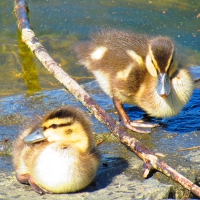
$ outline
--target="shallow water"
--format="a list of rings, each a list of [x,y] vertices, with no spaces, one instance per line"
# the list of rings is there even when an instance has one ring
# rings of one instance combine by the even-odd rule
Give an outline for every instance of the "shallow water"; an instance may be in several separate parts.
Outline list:
[[[199,22],[200,18],[198,18],[200,4],[199,0],[189,1],[191,0],[180,0],[176,1],[170,0],[166,2],[158,0],[154,1],[122,0],[107,1],[103,0],[99,1],[95,0],[90,1],[70,0],[66,1],[60,0],[47,0],[43,1],[35,0],[29,0],[29,7],[30,10],[29,15],[31,25],[36,35],[50,54],[63,68],[67,72],[76,80],[80,83],[84,83],[93,79],[92,75],[88,73],[84,67],[77,65],[77,61],[70,48],[73,43],[82,39],[86,39],[89,33],[97,30],[101,28],[107,28],[109,27],[119,29],[130,30],[151,35],[167,35],[173,38],[177,44],[177,46],[184,54],[188,59],[190,66],[199,65],[200,61],[199,33]],[[0,51],[0,82],[1,86],[0,91],[1,96],[6,96],[25,93],[32,94],[41,90],[50,90],[62,87],[48,71],[42,66],[25,45],[21,42],[20,35],[17,29],[16,21],[13,12],[13,0],[0,1],[0,13],[1,17],[0,22],[1,27],[0,32],[0,42],[1,46]]]
[[[37,119],[37,115],[43,117],[46,113],[55,108],[64,105],[71,105],[76,107],[78,106],[86,112],[88,112],[86,108],[81,103],[75,99],[75,97],[66,90],[51,90],[53,91],[39,92],[34,95],[29,96],[25,95],[19,95],[7,97],[0,99],[0,142],[5,138],[9,138],[9,140],[13,140],[22,130],[32,124]],[[192,97],[188,103],[178,115],[174,117],[166,119],[160,119],[152,118],[152,122],[160,123],[160,126],[152,130],[152,134],[148,135],[143,134],[133,133],[135,137],[143,141],[151,139],[150,146],[154,146],[153,143],[155,143],[163,141],[161,147],[156,143],[156,148],[166,149],[174,151],[174,144],[177,148],[178,151],[179,143],[182,143],[183,147],[198,146],[200,141],[199,129],[200,125],[200,89],[195,89]],[[90,94],[92,98],[116,120],[118,121],[118,116],[111,99],[105,94],[101,90],[96,81],[94,81],[83,85],[84,89]],[[136,106],[125,105],[125,109],[132,120],[140,119],[146,114]],[[93,129],[96,134],[108,132],[108,129],[92,116],[90,116],[93,123]],[[164,145],[165,140],[171,138],[171,144]],[[186,135],[191,136],[192,140],[188,141],[183,138]]]

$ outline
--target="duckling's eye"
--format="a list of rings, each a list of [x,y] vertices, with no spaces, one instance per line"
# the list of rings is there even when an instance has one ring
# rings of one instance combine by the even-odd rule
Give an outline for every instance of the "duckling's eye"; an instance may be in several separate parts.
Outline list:
[[[64,132],[67,134],[71,134],[73,132],[71,131],[73,130],[69,129]]]
[[[57,124],[53,124],[49,127],[55,129],[59,126]]]
[[[43,127],[43,131],[45,131],[47,128],[48,127]]]

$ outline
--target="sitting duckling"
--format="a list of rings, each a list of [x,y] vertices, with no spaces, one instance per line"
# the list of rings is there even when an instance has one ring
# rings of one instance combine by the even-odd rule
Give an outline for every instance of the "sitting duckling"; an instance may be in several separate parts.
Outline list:
[[[157,117],[170,117],[178,114],[191,97],[193,90],[193,81],[187,69],[184,68],[177,58],[173,41],[170,38],[161,36],[149,38],[144,35],[138,35],[134,33],[128,33],[123,31],[111,30],[106,31],[104,30],[91,36],[91,41],[77,43],[74,48],[80,63],[81,64],[86,66],[89,71],[91,71],[96,78],[103,91],[112,98],[115,106],[124,125],[131,130],[142,133],[149,133],[152,127],[158,126],[157,125],[148,123],[141,120],[131,122],[123,107],[123,103],[135,104],[147,112],[150,116]]]
[[[69,106],[57,109],[51,112],[44,117],[43,122],[34,127],[24,131],[16,140],[14,145],[13,160],[17,180],[21,183],[30,184],[35,191],[40,194],[47,193],[65,193],[78,191],[89,185],[95,177],[99,165],[100,157],[97,151],[96,152],[93,134],[88,120],[82,111],[73,107]]]

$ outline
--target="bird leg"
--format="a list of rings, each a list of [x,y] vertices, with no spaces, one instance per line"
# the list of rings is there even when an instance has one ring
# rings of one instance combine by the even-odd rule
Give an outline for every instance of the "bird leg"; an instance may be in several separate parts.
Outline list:
[[[28,179],[29,175],[27,174],[20,174],[16,173],[16,178],[20,183],[25,184],[29,184]]]
[[[130,119],[126,113],[123,107],[123,106],[122,102],[114,98],[113,97],[113,102],[116,108],[120,118],[122,121],[125,127],[127,127],[129,129],[139,133],[147,133],[145,134],[151,133],[151,128],[157,127],[159,125],[143,121],[144,120],[136,120],[131,122]]]
[[[41,195],[45,193],[43,189],[38,186],[33,180],[30,175],[28,181],[32,188],[35,192]]]
[[[32,189],[37,193],[41,195],[43,195],[45,193],[52,193],[52,192],[42,188],[36,184],[32,178],[29,174],[16,174],[16,177],[19,182],[23,184],[27,184],[31,185]]]

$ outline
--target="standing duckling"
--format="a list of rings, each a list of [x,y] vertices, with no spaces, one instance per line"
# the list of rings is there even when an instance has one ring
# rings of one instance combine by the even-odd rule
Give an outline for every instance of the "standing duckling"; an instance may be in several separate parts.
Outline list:
[[[89,71],[91,71],[96,78],[103,91],[112,98],[115,106],[124,125],[131,130],[142,133],[149,133],[151,127],[158,126],[142,121],[133,121],[131,122],[123,107],[123,103],[135,104],[147,112],[150,116],[157,117],[168,117],[176,115],[180,112],[183,107],[189,100],[193,91],[193,81],[187,69],[184,68],[177,58],[173,41],[170,38],[161,36],[149,38],[144,35],[138,35],[134,33],[128,33],[123,31],[111,30],[106,31],[105,30],[93,35],[90,41],[86,42],[81,42],[75,46],[75,51],[79,60],[80,64],[85,65]]]
[[[34,127],[24,131],[16,140],[14,144],[13,161],[17,180],[21,183],[30,184],[37,193],[42,194],[45,192],[50,193],[63,193],[79,191],[89,185],[95,177],[99,165],[100,157],[97,151],[96,152],[94,139],[90,124],[83,112],[76,108],[69,106],[57,109],[51,112],[44,117],[43,122]]]

